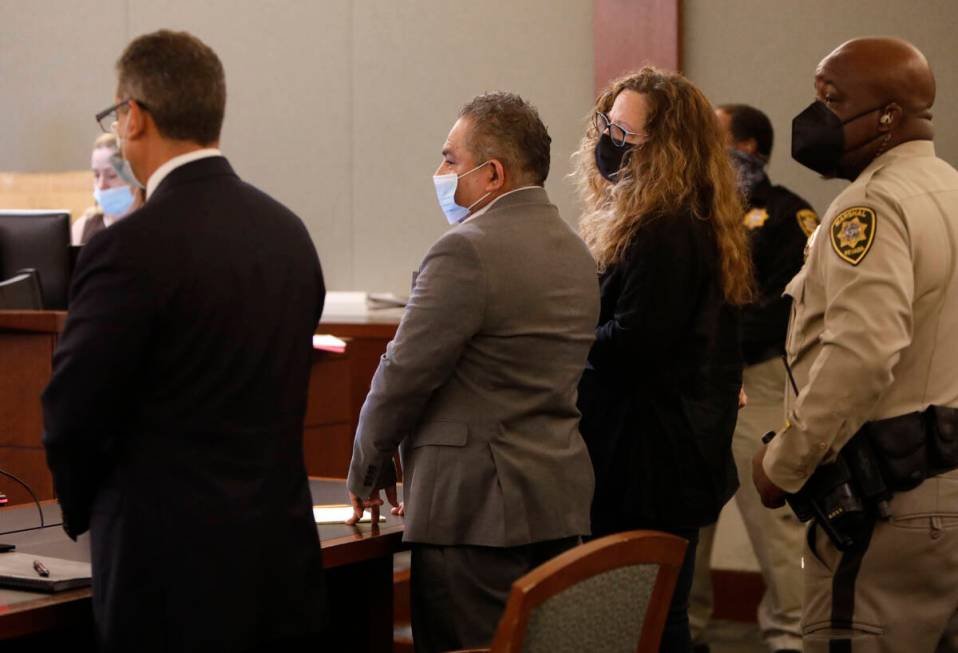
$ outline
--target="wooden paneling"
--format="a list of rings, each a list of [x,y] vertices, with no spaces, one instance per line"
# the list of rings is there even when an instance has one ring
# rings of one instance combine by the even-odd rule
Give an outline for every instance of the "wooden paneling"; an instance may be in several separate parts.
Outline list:
[[[398,324],[375,323],[371,324],[326,323],[321,325],[320,331],[349,340],[348,349],[350,364],[351,420],[355,432],[361,409],[369,390],[371,381],[389,342],[394,338]]]
[[[39,447],[42,430],[42,412],[39,396],[50,379],[53,338],[47,334],[0,333],[0,446]]]
[[[347,476],[351,455],[355,427],[351,422],[345,421],[340,424],[330,425],[310,426],[304,427],[304,455],[308,473],[312,476],[318,476],[343,479]]]
[[[756,623],[758,606],[765,592],[765,585],[761,574],[757,572],[719,569],[711,569],[711,575],[713,594],[713,619]]]
[[[353,357],[351,350],[348,354],[342,355],[315,352],[310,376],[306,415],[304,423],[307,427],[334,424],[347,424],[351,421],[350,364]]]
[[[52,498],[52,484],[46,467],[41,440],[43,427],[40,397],[49,380],[52,369],[52,357],[58,332],[63,328],[66,314],[57,312],[0,312],[0,467],[24,478],[42,498]],[[321,330],[350,339],[346,355],[316,353],[311,373],[304,427],[304,453],[308,472],[313,475],[344,478],[347,473],[358,416],[380,358],[396,329],[396,324],[341,324],[331,328],[324,324]],[[28,495],[11,484],[0,484],[0,489],[10,488],[8,494],[12,504],[29,500]]]
[[[91,171],[40,173],[0,172],[0,206],[7,209],[69,209],[74,220],[93,204],[93,177]]]
[[[54,495],[52,482],[42,445],[43,420],[40,396],[49,381],[52,369],[52,356],[58,332],[62,327],[64,314],[51,312],[0,311],[0,469],[17,476],[30,486],[40,499],[52,499]],[[0,476],[0,490],[6,494],[11,504],[27,503],[32,501],[29,493],[13,480]]]
[[[670,70],[681,70],[681,0],[594,0],[593,28],[594,32],[594,87],[596,96],[607,83],[618,76],[646,65],[651,65]]]
[[[30,486],[40,500],[54,499],[53,482],[46,461],[45,451],[40,447],[29,448],[11,447],[0,447],[0,469],[14,474]],[[6,494],[11,505],[29,503],[33,501],[28,492],[18,483],[0,474],[0,490]],[[6,530],[0,521],[0,531]]]

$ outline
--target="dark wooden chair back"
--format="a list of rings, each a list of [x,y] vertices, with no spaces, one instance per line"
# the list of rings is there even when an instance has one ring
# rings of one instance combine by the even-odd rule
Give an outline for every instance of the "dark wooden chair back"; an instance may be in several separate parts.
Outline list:
[[[492,647],[492,653],[515,653],[551,650],[633,650],[639,653],[655,653],[658,649],[670,603],[687,545],[685,539],[655,531],[636,530],[603,537],[574,548],[534,569],[513,584],[504,614],[499,623]]]

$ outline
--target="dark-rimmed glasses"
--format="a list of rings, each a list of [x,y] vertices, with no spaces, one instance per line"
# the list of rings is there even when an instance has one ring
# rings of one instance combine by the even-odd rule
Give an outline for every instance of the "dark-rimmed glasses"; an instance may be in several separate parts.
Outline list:
[[[607,115],[603,112],[597,111],[594,117],[594,125],[599,135],[608,131],[612,143],[617,147],[623,147],[627,144],[626,140],[628,136],[640,136],[639,133],[630,131],[619,125],[611,121]]]
[[[117,110],[135,99],[133,98],[127,98],[96,114],[95,118],[99,126],[104,133],[111,133],[113,130],[113,126],[118,120]],[[149,110],[145,104],[137,100],[137,104],[144,109]]]

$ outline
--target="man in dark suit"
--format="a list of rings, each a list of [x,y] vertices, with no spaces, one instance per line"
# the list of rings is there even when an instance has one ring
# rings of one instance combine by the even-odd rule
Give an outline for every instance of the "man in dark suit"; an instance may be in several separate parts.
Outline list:
[[[464,106],[443,147],[443,160],[434,179],[441,208],[453,227],[427,252],[397,333],[382,359],[361,412],[347,484],[356,520],[366,506],[378,511],[380,487],[395,501],[392,453],[399,447],[404,470],[404,540],[411,543],[411,609],[414,645],[420,653],[490,645],[513,580],[589,535],[589,510],[593,492],[593,470],[579,430],[576,390],[593,337],[600,304],[595,264],[584,243],[562,219],[542,186],[549,172],[551,140],[535,109],[515,94],[483,94]]]
[[[161,31],[134,39],[118,61],[117,104],[97,117],[110,122],[137,179],[146,181],[147,203],[121,223],[94,236],[80,255],[71,292],[71,310],[54,359],[53,377],[43,396],[47,454],[68,535],[74,538],[90,529],[93,572],[93,607],[101,648],[106,651],[234,651],[272,649],[312,637],[321,627],[324,604],[321,554],[302,453],[302,430],[311,353],[311,335],[320,316],[325,294],[319,260],[303,223],[285,207],[238,178],[217,147],[226,99],[222,65],[212,50],[190,34]]]

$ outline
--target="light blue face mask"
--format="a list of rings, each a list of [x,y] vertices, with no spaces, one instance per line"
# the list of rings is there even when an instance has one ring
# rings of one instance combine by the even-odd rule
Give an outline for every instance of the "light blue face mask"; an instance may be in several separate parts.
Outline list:
[[[115,154],[110,156],[110,163],[121,179],[131,186],[143,189],[143,184],[136,178],[128,161],[118,154]]]
[[[94,189],[94,197],[97,203],[102,209],[105,215],[116,216],[121,216],[125,215],[132,205],[134,200],[132,192],[129,186],[124,185],[103,190],[99,188]]]
[[[487,161],[460,175],[453,173],[433,176],[434,183],[439,204],[450,225],[461,223],[470,213],[473,208],[490,194],[489,191],[468,207],[462,207],[455,202],[455,194],[460,178],[470,174],[491,161]]]

